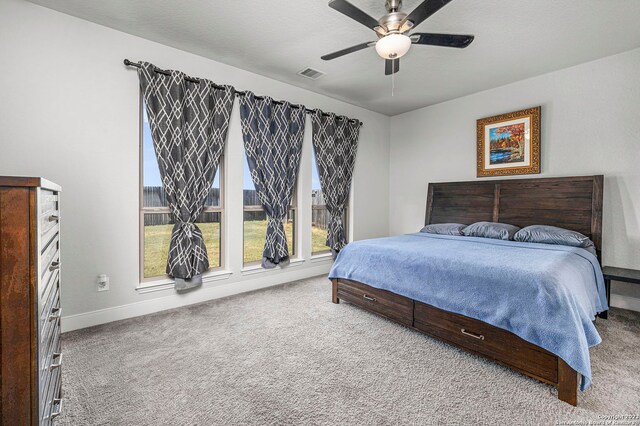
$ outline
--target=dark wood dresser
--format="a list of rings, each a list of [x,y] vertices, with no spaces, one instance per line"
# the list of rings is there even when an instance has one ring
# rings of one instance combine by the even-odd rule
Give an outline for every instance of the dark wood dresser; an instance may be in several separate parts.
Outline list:
[[[62,357],[60,341],[60,216],[59,196],[61,188],[57,185],[38,177],[0,177],[0,397],[1,425],[49,425],[61,412],[61,373]]]

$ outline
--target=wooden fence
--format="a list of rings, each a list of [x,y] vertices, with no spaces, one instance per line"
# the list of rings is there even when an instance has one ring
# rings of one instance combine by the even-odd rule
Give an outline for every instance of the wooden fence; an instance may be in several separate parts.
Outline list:
[[[168,203],[164,189],[160,186],[145,186],[143,189],[143,206],[152,208],[157,207],[168,207]],[[211,188],[207,196],[207,205],[219,205],[219,198],[220,192],[219,188]]]
[[[143,206],[152,208],[163,207],[168,207],[168,203],[164,189],[160,186],[145,186],[143,189]],[[174,224],[174,221],[169,213],[159,213],[155,214],[144,214],[144,226],[148,226]],[[198,220],[200,222],[220,222],[220,212],[206,212],[201,214]],[[218,188],[211,188],[207,196],[207,205],[218,205],[220,192]]]
[[[312,226],[322,229],[327,229],[329,218],[329,214],[325,204],[324,196],[321,190],[312,190]]]
[[[329,218],[328,212],[324,203],[324,198],[321,190],[312,190],[312,225],[322,229],[326,229]],[[245,190],[243,192],[243,204],[247,209],[243,213],[244,220],[265,220],[266,216],[261,207],[256,190]],[[143,190],[143,202],[145,207],[155,208],[160,207],[169,207],[163,187],[157,186],[145,186]],[[162,225],[173,224],[174,222],[169,213],[158,213],[144,215],[144,226]],[[205,222],[220,222],[220,213],[216,212],[206,212],[201,215],[198,221]],[[211,188],[207,197],[207,205],[218,205],[220,193],[219,188]]]

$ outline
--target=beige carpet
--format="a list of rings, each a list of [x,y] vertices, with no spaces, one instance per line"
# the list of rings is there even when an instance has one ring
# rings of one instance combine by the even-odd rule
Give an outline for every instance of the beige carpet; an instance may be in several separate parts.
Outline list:
[[[330,304],[330,286],[326,278],[314,278],[261,291],[64,334],[63,345],[65,366],[63,371],[64,413],[58,425],[220,425],[251,424],[259,425],[454,424],[556,424],[561,421],[584,421],[608,415],[640,415],[640,313],[613,309],[609,320],[598,320],[597,326],[605,342],[592,349],[593,386],[580,396],[577,409],[557,400],[555,389],[484,359],[462,351],[344,303]]]

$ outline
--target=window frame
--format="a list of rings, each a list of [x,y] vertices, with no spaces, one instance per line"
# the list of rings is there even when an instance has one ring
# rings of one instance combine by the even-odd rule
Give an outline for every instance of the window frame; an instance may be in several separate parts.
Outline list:
[[[170,207],[144,207],[144,125],[143,121],[144,117],[144,103],[142,93],[140,93],[139,112],[139,205],[139,283],[146,283],[171,279],[167,274],[155,276],[145,277],[144,273],[145,259],[145,243],[144,220],[145,214],[171,214]],[[225,229],[224,225],[225,189],[225,169],[224,152],[220,157],[218,169],[219,179],[219,206],[205,206],[202,213],[219,213],[220,221],[219,265],[208,269],[203,275],[213,272],[219,271],[224,269],[225,261]]]

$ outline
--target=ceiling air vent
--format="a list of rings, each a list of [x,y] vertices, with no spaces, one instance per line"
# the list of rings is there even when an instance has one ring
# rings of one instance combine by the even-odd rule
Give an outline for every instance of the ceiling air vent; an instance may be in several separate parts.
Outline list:
[[[298,72],[297,74],[310,79],[315,80],[316,80],[322,76],[326,74],[325,73],[315,69],[311,68],[308,67]]]

